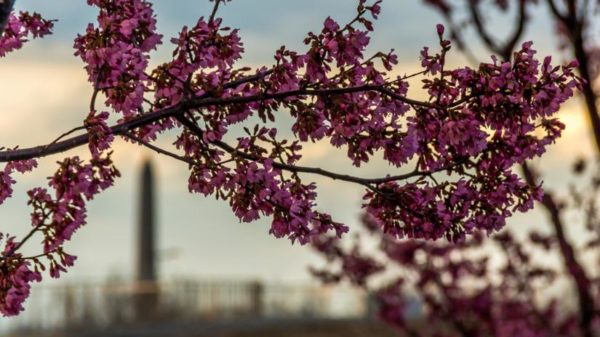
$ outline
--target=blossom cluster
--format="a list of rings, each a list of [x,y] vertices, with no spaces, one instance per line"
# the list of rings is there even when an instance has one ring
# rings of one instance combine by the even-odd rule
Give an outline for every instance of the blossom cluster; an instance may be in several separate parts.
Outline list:
[[[243,85],[223,91],[222,85],[235,79],[240,75],[233,68],[235,62],[240,59],[244,49],[237,30],[222,26],[222,19],[218,18],[211,20],[201,17],[193,27],[184,26],[180,32],[178,37],[171,40],[175,47],[172,60],[161,65],[154,70],[152,76],[154,95],[154,108],[169,107],[191,97],[204,97],[217,96],[223,98],[227,98],[237,94],[248,96],[259,93],[258,89]],[[227,125],[245,120],[251,113],[251,106],[243,105],[237,107],[231,106],[227,112],[217,107],[210,107],[206,109],[205,115],[207,127],[204,133],[204,141],[213,141],[217,139],[221,139],[226,132]],[[146,138],[154,138],[156,133],[173,127],[172,121],[166,120],[154,124],[142,129],[142,136]]]
[[[84,122],[84,126],[87,128],[89,137],[88,144],[91,155],[95,158],[99,158],[103,151],[108,150],[114,138],[112,132],[107,123],[109,113],[105,111],[98,113],[95,111],[91,111],[88,115]]]
[[[241,221],[250,222],[264,216],[272,216],[272,223],[270,233],[277,237],[288,237],[292,240],[297,240],[302,243],[307,243],[311,237],[320,235],[332,229],[340,236],[348,230],[345,226],[332,220],[330,216],[315,210],[316,187],[315,183],[303,184],[297,177],[293,179],[286,178],[280,168],[275,168],[273,159],[266,159],[260,162],[243,160],[237,160],[234,168],[222,165],[224,151],[208,151],[204,153],[196,151],[197,149],[187,147],[186,143],[195,145],[191,135],[187,133],[188,141],[180,138],[177,145],[184,148],[189,155],[203,154],[193,158],[197,164],[193,167],[189,180],[190,192],[203,194],[207,196],[213,194],[222,199],[228,200],[233,212]],[[276,142],[274,129],[257,129],[251,137],[241,138],[236,150],[249,156],[253,156],[262,149],[254,144],[260,140]],[[278,156],[292,158],[298,145],[294,144],[282,149]]]
[[[37,256],[25,257],[17,251],[26,241],[17,242],[14,237],[6,237],[3,253],[0,259],[0,267],[2,271],[0,279],[0,311],[4,315],[16,315],[23,310],[22,304],[29,295],[30,283],[42,281],[42,271],[48,269],[49,275],[54,278],[58,278],[62,272],[66,272],[67,267],[73,266],[76,257],[67,253],[63,249],[64,242],[70,240],[74,232],[86,223],[86,202],[93,199],[95,195],[112,185],[119,173],[113,165],[109,154],[92,159],[89,163],[85,163],[77,157],[67,158],[61,162],[55,175],[49,178],[49,186],[54,189],[54,196],[45,188],[38,187],[28,191],[29,203],[33,209],[31,215],[32,228],[30,234],[43,233],[43,253]]]
[[[38,13],[30,13],[25,11],[15,15],[11,13],[9,17],[4,31],[0,37],[0,57],[4,57],[9,52],[20,49],[24,43],[28,41],[28,37],[39,38],[52,33],[53,21],[45,19]]]
[[[5,239],[3,252],[3,257],[0,261],[0,269],[2,272],[2,276],[0,279],[0,311],[4,316],[12,315],[16,315],[23,310],[23,302],[29,296],[31,288],[30,283],[42,281],[41,272],[30,270],[31,262],[21,258],[21,254],[15,254],[14,250],[17,244],[14,240],[14,237],[6,237],[1,234],[0,239]]]
[[[80,57],[85,63],[90,82],[94,84],[94,88],[103,92],[106,96],[106,104],[126,117],[130,117],[137,114],[142,105],[147,77],[145,73],[149,57],[148,53],[160,43],[162,35],[156,33],[156,20],[153,13],[151,3],[145,0],[123,1],[87,0],[88,4],[97,6],[101,9],[98,18],[98,27],[89,24],[84,35],[78,35],[75,41],[76,56]]]
[[[540,64],[534,57],[535,52],[528,41],[515,54],[512,62],[499,62],[494,58],[493,63],[481,64],[478,70],[466,68],[447,71],[445,78],[425,81],[424,87],[439,103],[439,107],[420,109],[418,118],[408,117],[406,138],[414,139],[414,156],[418,157],[419,168],[426,173],[411,183],[387,182],[379,186],[379,191],[369,191],[365,196],[367,211],[374,216],[386,232],[398,237],[436,239],[445,236],[454,240],[461,239],[475,229],[485,229],[489,234],[503,227],[507,218],[517,211],[525,212],[533,207],[534,200],[540,200],[543,195],[539,186],[528,186],[513,170],[514,165],[543,154],[547,146],[559,137],[565,126],[553,115],[581,84],[573,73],[576,63],[561,67],[552,67],[548,56]],[[424,62],[426,70],[432,72],[443,67],[442,58],[439,54]],[[458,177],[455,181],[437,182],[435,172]],[[455,104],[466,97],[470,98],[465,103]]]
[[[37,161],[32,159],[30,160],[16,161],[8,163],[0,173],[0,204],[4,203],[4,201],[12,196],[13,189],[12,187],[15,182],[11,175],[13,172],[25,173],[34,169],[37,165]]]

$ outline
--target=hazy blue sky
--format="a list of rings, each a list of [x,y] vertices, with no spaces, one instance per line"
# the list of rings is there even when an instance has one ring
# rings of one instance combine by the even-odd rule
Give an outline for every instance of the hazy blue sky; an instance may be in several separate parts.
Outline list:
[[[76,234],[67,250],[80,258],[65,279],[96,280],[115,274],[128,278],[132,273],[136,191],[138,180],[137,171],[143,158],[151,157],[155,160],[158,183],[159,244],[163,259],[160,265],[160,275],[165,278],[188,276],[250,278],[270,280],[305,281],[309,279],[305,269],[309,262],[319,261],[308,249],[268,235],[268,223],[264,221],[241,225],[230,212],[227,204],[187,193],[187,167],[118,140],[115,146],[116,163],[123,175],[114,187],[89,204],[89,223]],[[22,50],[0,60],[0,145],[25,147],[46,143],[64,131],[80,124],[86,113],[91,90],[79,60],[73,57],[72,40],[94,18],[96,12],[82,0],[18,0],[18,9],[38,10],[47,18],[58,18],[55,35],[29,44]],[[299,49],[306,32],[320,30],[323,19],[329,14],[342,22],[353,15],[355,4],[354,0],[234,0],[220,11],[227,24],[240,29],[246,50],[245,65],[271,64],[273,51],[283,44]],[[384,3],[382,14],[373,37],[373,49],[388,50],[392,47],[398,51],[403,72],[411,73],[418,63],[418,51],[425,45],[435,45],[435,23],[442,22],[439,16],[416,0],[389,0]],[[557,184],[566,164],[564,157],[584,154],[588,146],[587,135],[578,105],[574,103],[568,106],[564,115],[569,127],[561,143],[553,147],[549,156],[543,160],[549,174],[546,185]],[[62,157],[55,156],[41,161],[41,169],[18,180],[14,198],[1,207],[2,230],[21,235],[29,225],[29,211],[25,204],[25,190],[44,183],[44,179],[55,169],[54,162]],[[308,176],[320,183],[320,208],[333,214],[336,219],[355,227],[360,209],[361,189]],[[207,0],[156,0],[155,5],[159,27],[167,42],[184,24],[193,25],[199,16],[209,14],[210,6]],[[391,172],[391,168],[375,163],[363,171],[349,170],[342,151],[333,151],[322,144],[308,146],[304,163],[369,176]],[[543,10],[537,10],[527,38],[534,40],[542,54],[553,53],[552,29]],[[519,226],[540,220],[532,214],[515,218],[513,225]],[[168,42],[157,51],[158,62],[167,58],[171,47]],[[501,34],[507,26],[502,20],[495,20],[492,29]],[[456,64],[465,60],[457,55],[452,62]],[[480,48],[475,45],[475,52],[481,56]],[[70,155],[86,151],[71,151]]]

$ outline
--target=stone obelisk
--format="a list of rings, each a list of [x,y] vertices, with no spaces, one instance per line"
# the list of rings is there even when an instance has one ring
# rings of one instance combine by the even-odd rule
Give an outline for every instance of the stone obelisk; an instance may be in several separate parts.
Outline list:
[[[139,193],[140,202],[139,207],[138,241],[137,264],[137,281],[156,281],[155,252],[155,211],[154,198],[155,198],[153,169],[150,160],[146,160],[143,165]]]
[[[139,193],[139,209],[138,220],[137,237],[136,294],[136,315],[138,320],[143,321],[151,320],[156,317],[158,306],[158,296],[159,290],[157,282],[156,257],[156,231],[155,214],[156,210],[155,203],[155,194],[153,170],[152,165],[150,160],[145,160],[142,168]]]

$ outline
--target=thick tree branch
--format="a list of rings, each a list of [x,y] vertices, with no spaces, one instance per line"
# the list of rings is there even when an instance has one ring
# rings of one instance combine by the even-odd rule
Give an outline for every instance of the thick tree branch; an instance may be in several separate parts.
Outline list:
[[[46,145],[42,145],[34,147],[23,149],[10,150],[0,151],[0,162],[6,162],[39,158],[58,153],[64,152],[88,143],[88,133]],[[123,123],[112,126],[110,131],[115,135],[122,135],[127,132],[136,128],[147,125],[165,118],[170,117],[183,110],[181,103],[169,108],[160,110],[137,117]]]
[[[184,101],[171,107],[148,113],[111,127],[111,132],[115,135],[122,135],[127,132],[136,128],[147,125],[165,118],[172,117],[190,109],[197,109],[209,106],[217,106],[248,103],[277,99],[279,100],[291,97],[302,96],[331,96],[357,92],[376,91],[386,95],[392,95],[392,92],[380,86],[368,85],[363,86],[342,88],[324,89],[316,89],[296,90],[269,94],[265,93],[251,96],[239,96],[224,98],[214,98],[210,97],[206,98],[198,97],[194,98],[189,101]],[[0,151],[0,162],[5,162],[38,158],[66,151],[88,143],[88,135],[84,134],[51,144],[22,149]],[[442,108],[434,104],[414,100],[394,94],[393,98],[400,100],[408,104],[431,108]],[[459,104],[458,101],[449,107]]]

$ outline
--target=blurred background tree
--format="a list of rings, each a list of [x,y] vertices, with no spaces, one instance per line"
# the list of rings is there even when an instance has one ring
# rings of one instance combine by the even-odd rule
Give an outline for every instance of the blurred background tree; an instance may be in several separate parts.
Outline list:
[[[361,241],[349,248],[330,238],[318,240],[314,245],[339,271],[315,270],[316,274],[327,281],[346,279],[355,284],[373,290],[381,318],[411,336],[598,336],[600,329],[599,295],[600,231],[598,196],[600,180],[597,161],[600,148],[600,117],[598,113],[598,81],[600,66],[597,15],[600,9],[600,2],[583,0],[525,0],[465,1],[424,0],[425,4],[434,8],[441,14],[457,47],[474,63],[478,63],[475,36],[485,49],[505,61],[509,61],[536,19],[531,13],[543,6],[552,19],[553,27],[545,27],[555,37],[557,49],[568,59],[576,58],[580,75],[584,80],[582,106],[588,118],[589,133],[595,145],[594,152],[572,163],[572,183],[555,190],[546,189],[541,205],[547,216],[547,220],[508,228],[486,240],[486,232],[457,245],[439,242],[435,243],[416,240],[393,240],[379,230],[377,220],[365,215],[363,222],[368,230],[378,241],[379,254],[361,247]],[[527,162],[520,165],[521,174],[531,186],[543,181],[544,168]],[[425,323],[410,318],[409,305],[415,296],[422,305]],[[492,28],[500,15],[505,31]]]

